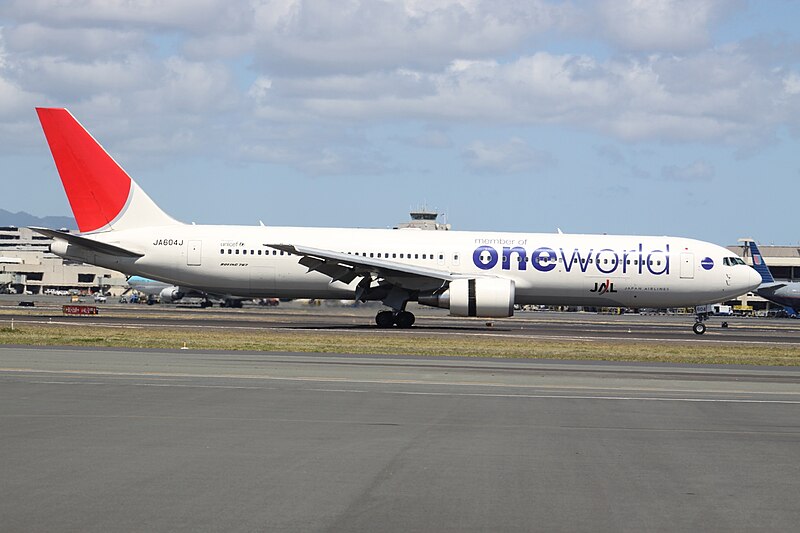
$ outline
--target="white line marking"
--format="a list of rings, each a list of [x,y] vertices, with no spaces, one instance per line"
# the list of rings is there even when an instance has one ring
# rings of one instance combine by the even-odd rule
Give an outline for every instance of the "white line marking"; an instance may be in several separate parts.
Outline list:
[[[585,400],[628,401],[649,401],[695,403],[767,404],[790,405],[800,405],[800,400],[786,400],[731,398],[671,397],[647,396],[620,396],[561,394],[513,393],[484,393],[384,390],[371,391],[360,389],[350,389],[302,388],[301,390],[311,392],[348,393],[367,393],[416,396],[463,397],[483,398]],[[237,390],[241,389],[254,390],[277,390],[272,387],[201,384],[128,382],[123,385],[150,387],[205,388]],[[349,380],[354,383],[395,384],[485,386],[485,384],[461,383],[440,383],[420,382],[408,380],[366,381]],[[66,384],[70,385],[97,384],[119,385],[119,382],[86,382],[32,381],[38,384]],[[708,393],[721,394],[761,395],[766,393],[747,391],[714,391]],[[311,381],[328,381],[324,379],[306,378],[262,378],[266,380]],[[773,394],[793,395],[793,392]],[[612,389],[591,388],[595,390],[614,390]],[[576,387],[563,387],[568,390]],[[138,377],[150,377],[142,374]],[[527,386],[532,388],[537,386]]]

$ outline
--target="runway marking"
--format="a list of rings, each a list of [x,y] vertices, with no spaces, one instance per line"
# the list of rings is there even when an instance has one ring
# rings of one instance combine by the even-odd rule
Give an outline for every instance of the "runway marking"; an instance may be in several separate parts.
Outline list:
[[[622,401],[651,401],[697,403],[731,403],[754,404],[769,404],[800,405],[800,400],[772,400],[725,398],[692,398],[641,396],[643,397],[629,396],[574,395],[544,394],[510,394],[488,393],[449,393],[410,391],[380,391],[384,394],[442,396],[489,397],[512,398],[547,399],[601,400]],[[748,393],[737,392],[737,394],[748,394]],[[750,392],[749,394],[762,394]]]
[[[0,372],[41,374],[103,376],[114,378],[145,378],[153,380],[166,380],[179,378],[202,379],[233,379],[302,382],[337,383],[362,383],[367,384],[443,386],[509,388],[528,389],[532,388],[545,389],[598,390],[616,390],[668,392],[681,393],[686,389],[672,389],[652,387],[635,387],[615,388],[580,385],[552,385],[545,383],[530,384],[522,383],[503,383],[480,381],[440,381],[409,379],[363,379],[346,377],[298,376],[279,376],[268,374],[204,374],[153,372],[125,372],[78,370],[42,370],[27,368],[0,368]],[[713,394],[748,394],[771,395],[800,395],[800,388],[796,391],[753,391],[737,389],[707,389],[702,392]],[[691,383],[699,382],[692,379]],[[634,379],[643,379],[638,376]],[[171,382],[164,385],[170,386]]]
[[[406,426],[430,427],[431,423],[427,421],[417,422],[396,422],[336,419],[327,418],[323,419],[288,418],[283,417],[199,416],[153,415],[113,415],[91,414],[37,414],[0,414],[0,419],[24,418],[29,419],[85,419],[106,420],[110,419],[135,420],[187,420],[257,422],[276,423],[327,424],[361,426],[401,427]],[[538,430],[578,430],[644,432],[674,433],[717,434],[796,436],[800,431],[781,429],[766,429],[757,431],[742,429],[701,429],[674,427],[648,427],[592,426],[541,424],[490,424],[478,424],[482,427],[502,429],[513,429],[534,427]],[[434,426],[476,428],[476,423],[458,423],[435,421]]]
[[[301,381],[403,385],[495,387],[512,388],[544,388],[570,390],[614,391],[618,390],[649,392],[684,393],[688,391],[677,389],[628,388],[615,388],[545,385],[517,385],[463,382],[427,382],[411,380],[359,380],[340,378],[248,376],[132,373],[109,373],[97,372],[14,370],[0,369],[3,372],[53,373],[58,374],[118,376],[148,378],[152,376],[169,377],[223,378],[227,379],[234,378],[286,381]],[[352,389],[304,388],[299,390],[314,392],[357,393],[373,392],[379,394],[463,397],[596,400],[627,401],[648,401],[702,403],[777,404],[790,405],[800,405],[800,400],[787,400],[732,398],[709,398],[691,397],[598,395],[517,393],[477,393],[455,392],[413,391],[369,391],[361,389]],[[277,390],[273,387],[229,385],[173,383],[143,383],[127,382],[123,385],[157,387],[269,390]],[[770,395],[797,396],[800,392],[784,392],[733,390],[704,390],[704,394],[750,395]],[[74,381],[40,381],[32,383],[77,385],[88,384],[120,385],[119,381],[106,383]]]

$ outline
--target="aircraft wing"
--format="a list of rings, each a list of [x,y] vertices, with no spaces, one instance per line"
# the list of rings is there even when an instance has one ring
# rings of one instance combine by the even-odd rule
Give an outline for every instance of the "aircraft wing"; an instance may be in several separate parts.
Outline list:
[[[362,256],[298,245],[280,244],[268,244],[267,246],[296,255],[301,256],[300,263],[311,271],[316,271],[331,277],[335,281],[339,281],[350,284],[356,278],[374,274],[397,286],[412,290],[434,288],[455,279],[471,277],[441,269],[409,265],[381,258],[370,258]]]
[[[44,235],[54,238],[63,240],[73,245],[104,254],[115,256],[136,258],[143,257],[143,254],[135,252],[113,245],[94,240],[83,236],[78,235],[46,228],[30,227],[30,229]]]
[[[757,291],[761,290],[765,290],[770,292],[774,292],[776,290],[787,286],[789,284],[786,282],[775,282],[771,283],[764,283],[757,288]]]

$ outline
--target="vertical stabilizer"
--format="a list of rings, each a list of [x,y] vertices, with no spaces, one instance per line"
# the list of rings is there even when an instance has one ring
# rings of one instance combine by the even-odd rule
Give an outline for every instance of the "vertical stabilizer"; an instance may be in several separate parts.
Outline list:
[[[59,108],[36,108],[39,118],[79,229],[82,233],[134,228],[138,227],[180,224],[162,211],[71,114],[68,110]]]
[[[751,241],[750,240],[749,245],[753,263],[753,267],[762,277],[763,283],[773,283],[774,279],[768,267],[765,263],[761,254],[755,242]]]

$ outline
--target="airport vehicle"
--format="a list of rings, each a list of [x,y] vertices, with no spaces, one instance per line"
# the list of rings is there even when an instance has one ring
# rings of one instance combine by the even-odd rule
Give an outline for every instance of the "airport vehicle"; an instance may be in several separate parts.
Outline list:
[[[155,303],[156,297],[160,303],[175,303],[189,298],[201,299],[200,306],[205,308],[212,305],[212,300],[220,300],[220,305],[224,307],[242,308],[242,299],[229,295],[213,295],[206,292],[191,288],[187,288],[138,276],[130,276],[127,281],[130,287],[148,297],[148,303]]]
[[[753,267],[760,275],[762,279],[762,283],[755,289],[756,294],[770,301],[783,306],[788,316],[798,316],[800,313],[800,282],[779,282],[774,279],[769,268],[766,264],[755,241],[748,241],[749,249],[752,257]]]
[[[55,239],[50,250],[61,256],[192,289],[247,298],[298,298],[376,300],[389,307],[374,318],[379,327],[412,327],[416,317],[405,308],[409,301],[449,309],[451,315],[469,317],[512,317],[515,304],[569,305],[603,307],[683,307],[728,300],[757,287],[760,275],[724,247],[688,238],[615,235],[538,234],[530,233],[356,229],[182,224],[163,212],[66,109],[38,108],[38,115],[81,234],[38,228],[33,229]],[[699,315],[693,329],[698,334],[705,332],[704,316]]]

